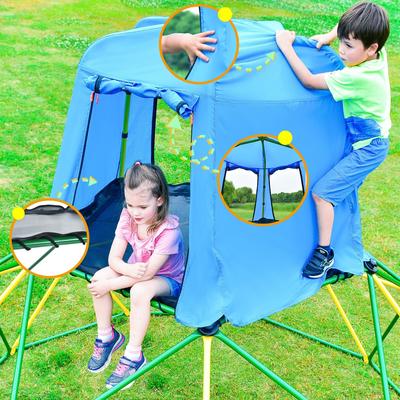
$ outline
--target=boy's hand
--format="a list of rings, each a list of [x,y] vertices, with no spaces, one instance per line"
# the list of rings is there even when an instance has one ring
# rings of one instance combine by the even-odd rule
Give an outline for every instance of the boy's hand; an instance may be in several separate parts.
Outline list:
[[[292,46],[295,39],[296,35],[294,31],[283,30],[279,30],[277,31],[276,32],[276,41],[279,48],[283,51],[288,48]]]
[[[143,277],[147,270],[147,263],[141,262],[137,262],[135,263],[130,265],[129,268],[127,275],[133,278],[139,279]]]
[[[211,35],[215,33],[215,31],[205,31],[195,35],[191,34],[183,34],[182,39],[182,48],[187,54],[192,65],[197,57],[201,59],[208,63],[209,59],[202,51],[209,51],[214,52],[216,48],[205,44],[208,43],[217,43],[217,39],[209,37]]]
[[[98,298],[102,296],[111,290],[109,284],[110,283],[106,280],[95,280],[88,284],[87,286],[89,290],[94,297]]]
[[[315,35],[309,38],[317,41],[316,48],[319,49],[324,45],[330,45],[330,44],[334,39],[330,33],[326,33],[328,34],[321,34]]]

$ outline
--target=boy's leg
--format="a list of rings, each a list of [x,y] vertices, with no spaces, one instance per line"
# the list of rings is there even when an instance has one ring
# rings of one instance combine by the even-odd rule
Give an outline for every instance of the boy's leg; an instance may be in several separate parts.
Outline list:
[[[313,192],[313,198],[315,203],[317,215],[318,230],[319,236],[319,246],[327,247],[330,246],[331,241],[331,237],[334,219],[334,209],[332,203],[329,202],[321,198]]]
[[[334,212],[333,207],[345,199],[349,194],[358,189],[368,174],[378,167],[386,157],[388,148],[388,141],[385,139],[376,139],[370,144],[363,148],[351,152],[336,164],[314,187],[312,191],[316,206],[319,234],[319,245],[314,251],[310,259],[303,270],[303,275],[310,278],[320,278],[333,264],[333,251],[330,251],[330,244],[334,218]]]

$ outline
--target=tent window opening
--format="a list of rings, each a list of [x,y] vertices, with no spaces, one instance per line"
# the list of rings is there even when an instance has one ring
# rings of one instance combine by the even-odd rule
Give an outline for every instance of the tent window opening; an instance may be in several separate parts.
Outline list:
[[[271,200],[273,212],[275,219],[280,220],[286,217],[293,212],[294,212],[299,205],[304,195],[303,183],[302,182],[301,172],[299,168],[286,168],[286,169],[275,171],[270,176]]]
[[[253,221],[255,209],[258,180],[258,173],[240,168],[232,170],[227,170],[225,177],[222,193],[224,200],[232,212],[237,216],[248,221]]]
[[[158,165],[163,171],[169,184],[176,184],[190,181],[190,164],[191,126],[190,119],[184,119],[179,117],[164,101],[158,100],[157,110],[155,117],[154,159],[154,163]]]

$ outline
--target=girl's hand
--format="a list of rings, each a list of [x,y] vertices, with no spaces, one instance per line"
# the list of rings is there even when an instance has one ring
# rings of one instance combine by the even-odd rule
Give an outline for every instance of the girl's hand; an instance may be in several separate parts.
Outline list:
[[[205,31],[195,35],[191,34],[183,34],[182,36],[181,43],[182,49],[186,52],[192,65],[197,57],[201,59],[208,63],[209,59],[202,51],[209,51],[214,52],[215,48],[206,43],[217,43],[217,39],[209,37],[211,35],[215,33],[215,31]]]
[[[292,46],[295,39],[296,35],[294,31],[283,30],[280,30],[276,31],[276,41],[278,46],[282,51]]]
[[[317,41],[316,48],[319,49],[324,45],[328,45],[336,38],[331,36],[333,35],[331,33],[327,33],[325,34],[318,34],[311,37],[309,38]]]
[[[147,270],[147,263],[141,262],[136,262],[136,263],[129,265],[129,268],[127,272],[127,275],[133,278],[139,279],[143,277],[145,274]]]
[[[94,297],[98,298],[102,296],[111,290],[109,283],[107,280],[96,280],[94,281],[93,281],[89,284],[87,286],[89,290]]]

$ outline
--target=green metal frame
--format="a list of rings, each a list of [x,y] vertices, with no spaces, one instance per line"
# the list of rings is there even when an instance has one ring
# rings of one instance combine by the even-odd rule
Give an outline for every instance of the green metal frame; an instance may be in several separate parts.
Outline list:
[[[65,235],[57,237],[52,237],[53,241],[59,246],[64,245],[74,244],[78,244],[82,242],[75,236],[71,235]],[[43,239],[37,238],[39,239],[31,239],[22,241],[30,248],[44,247],[48,247],[53,244],[47,239]],[[16,242],[12,244],[14,249],[25,249],[20,244]],[[82,240],[86,242],[87,238],[86,233],[81,235]],[[10,256],[12,257],[11,253],[10,255],[4,258],[5,259]],[[0,263],[1,264],[2,259]]]
[[[6,360],[7,360],[10,355],[11,351],[11,348],[1,327],[0,328],[0,336],[6,348],[6,353],[1,356],[0,359],[0,365]]]
[[[199,329],[193,332],[183,340],[155,358],[142,369],[115,387],[101,394],[96,400],[107,399],[132,382],[194,341],[203,336],[208,336],[212,335],[234,351],[296,399],[306,399],[306,397],[228,337],[217,327],[212,333]],[[390,399],[389,387],[400,396],[400,387],[388,377],[384,354],[383,342],[398,321],[399,315],[395,316],[382,334],[380,328],[378,308],[373,277],[368,273],[368,283],[374,327],[376,344],[369,356],[369,364],[381,377],[383,397],[386,400]],[[21,327],[21,337],[18,349],[17,360],[15,368],[11,399],[17,399],[24,354],[25,349],[42,344],[61,337],[93,327],[97,324],[92,323],[26,344],[27,330],[34,280],[34,276],[30,274],[29,278]],[[364,358],[361,354],[312,335],[269,318],[263,320],[273,325],[290,331],[361,360]],[[166,315],[174,315],[174,309],[153,299],[152,306],[159,310],[159,314]],[[396,274],[386,266],[382,271],[378,268],[377,275],[385,278],[389,275],[393,280],[397,281]],[[325,281],[324,285],[332,284],[347,278],[345,274],[341,274]],[[87,274],[76,270],[70,274],[76,277],[86,279],[90,278]],[[4,334],[0,328],[0,335],[6,345],[8,353],[1,359],[9,357],[9,347]],[[376,353],[378,354],[379,366],[371,359]],[[129,296],[129,291],[118,291],[125,296]],[[116,319],[122,317],[123,312],[112,317]],[[5,257],[0,261],[7,262],[9,257]]]

